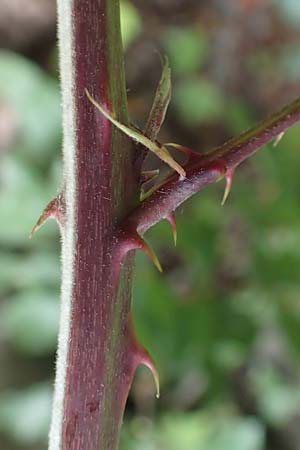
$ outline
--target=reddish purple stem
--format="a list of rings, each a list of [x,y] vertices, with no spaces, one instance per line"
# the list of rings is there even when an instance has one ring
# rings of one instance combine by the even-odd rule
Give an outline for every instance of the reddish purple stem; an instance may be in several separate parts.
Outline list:
[[[205,154],[201,154],[198,158],[193,157],[185,167],[186,173],[186,179],[180,181],[177,174],[172,175],[149,197],[140,204],[129,216],[124,225],[124,229],[133,227],[142,235],[151,227],[161,220],[168,217],[180,204],[203,188],[208,184],[213,182],[225,175],[227,171],[233,170],[241,163],[252,155],[260,148],[296,123],[300,121],[300,97],[290,104],[239,137],[233,139],[221,146]]]

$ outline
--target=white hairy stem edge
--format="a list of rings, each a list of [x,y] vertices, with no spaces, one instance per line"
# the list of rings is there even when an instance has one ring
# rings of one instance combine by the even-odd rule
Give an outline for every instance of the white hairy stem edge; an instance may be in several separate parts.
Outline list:
[[[64,183],[66,206],[66,220],[65,229],[62,241],[62,272],[61,305],[56,372],[51,422],[49,436],[49,450],[61,450],[61,444],[63,423],[65,386],[66,382],[67,363],[71,320],[74,256],[74,251],[76,235],[75,224],[76,192],[76,157],[76,131],[75,122],[76,118],[75,107],[74,80],[75,76],[73,58],[74,53],[73,44],[72,14],[73,0],[57,0],[58,18],[58,33],[61,85],[63,120],[63,137]]]

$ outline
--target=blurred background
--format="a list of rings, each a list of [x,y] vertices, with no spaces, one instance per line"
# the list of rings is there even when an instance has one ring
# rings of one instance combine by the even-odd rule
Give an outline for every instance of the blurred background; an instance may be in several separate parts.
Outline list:
[[[161,400],[155,400],[153,381],[147,370],[138,370],[127,406],[120,450],[300,450],[300,155],[299,151],[300,127],[294,126],[275,149],[272,143],[240,168],[235,177],[232,192],[225,206],[221,207],[223,182],[210,186],[186,203],[177,213],[179,238],[177,249],[173,247],[170,226],[162,222],[148,233],[147,238],[156,249],[165,271],[161,276],[143,255],[138,255],[134,294],[134,314],[138,334],[157,362],[161,378]],[[61,117],[55,27],[55,0],[0,0],[0,446],[1,450],[42,450],[46,448],[51,402],[58,325],[60,284],[60,246],[57,226],[50,220],[30,242],[28,235],[43,207],[58,191],[61,184]],[[132,120],[141,126],[145,122],[161,70],[158,52],[169,56],[173,74],[173,98],[160,138],[162,142],[174,141],[204,151],[237,134],[300,94],[300,2],[296,0],[122,0],[122,28],[125,48],[129,106]]]

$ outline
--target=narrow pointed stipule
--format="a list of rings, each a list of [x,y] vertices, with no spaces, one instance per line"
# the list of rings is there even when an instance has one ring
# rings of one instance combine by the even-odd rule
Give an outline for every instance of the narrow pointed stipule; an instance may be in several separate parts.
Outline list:
[[[157,169],[154,170],[144,171],[141,173],[141,184],[154,180],[158,176],[159,172],[159,170]]]
[[[141,133],[134,128],[129,127],[116,120],[111,113],[110,113],[105,109],[92,97],[87,89],[84,90],[89,100],[110,122],[125,134],[135,141],[141,144],[149,150],[155,153],[157,157],[163,161],[179,174],[181,180],[185,179],[186,175],[185,171],[181,165],[175,161],[167,149],[163,146],[157,142],[151,140]]]
[[[171,212],[166,218],[167,221],[171,224],[173,232],[174,245],[176,246],[177,244],[177,227],[175,213],[173,212]]]
[[[165,146],[168,147],[168,146],[176,149],[181,151],[187,155],[189,160],[193,158],[200,158],[201,156],[202,155],[193,150],[187,147],[180,144],[174,143],[166,143]]]

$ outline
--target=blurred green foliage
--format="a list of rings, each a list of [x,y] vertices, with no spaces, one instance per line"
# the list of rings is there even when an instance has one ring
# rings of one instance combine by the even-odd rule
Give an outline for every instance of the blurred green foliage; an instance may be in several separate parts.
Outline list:
[[[225,206],[221,208],[222,182],[211,186],[181,207],[177,214],[179,239],[177,249],[173,248],[170,226],[162,222],[148,233],[147,237],[157,251],[165,269],[163,275],[158,274],[143,255],[138,254],[134,292],[134,317],[138,334],[157,362],[161,378],[162,399],[155,403],[153,382],[147,371],[138,371],[129,402],[122,435],[121,450],[271,450],[270,435],[283,436],[299,418],[300,390],[299,367],[300,335],[299,277],[300,263],[300,160],[299,153],[300,127],[294,126],[275,149],[271,144],[240,169],[234,180],[233,190]],[[9,109],[14,131],[12,140],[0,153],[0,366],[0,433],[6,443],[2,450],[45,449],[50,413],[51,395],[59,311],[60,268],[58,231],[54,223],[47,223],[30,242],[27,237],[44,204],[58,192],[61,185],[61,118],[58,80],[31,60],[12,52],[0,50],[0,104]],[[211,35],[205,24],[196,21],[189,24],[162,24],[158,34],[159,45],[169,55],[174,77],[173,99],[164,132],[184,143],[187,135],[195,148],[222,141],[253,123],[263,113],[249,94],[250,89],[259,97],[249,80],[254,77],[257,84],[262,83],[266,91],[272,88],[269,78],[276,64],[275,81],[299,82],[298,42],[285,43],[273,53],[270,49],[255,49],[244,60],[249,82],[246,92],[227,88],[212,75]],[[125,45],[129,52],[143,36],[144,17],[131,2],[122,2],[122,28]],[[299,6],[297,1],[274,2],[289,24],[299,23]],[[300,447],[299,433],[293,435],[294,447],[280,443],[280,450],[294,450]],[[264,90],[261,103],[269,99]],[[229,69],[225,66],[218,69],[220,73]]]
[[[296,0],[277,0],[277,3],[280,10],[286,19],[288,21],[294,26],[299,26],[300,20],[300,5],[298,1]]]
[[[217,450],[230,450],[234,449],[245,450],[262,450],[264,441],[264,431],[261,425],[253,418],[242,419],[233,415],[229,415],[224,411],[210,411],[201,414],[197,413],[171,414],[164,417],[159,422],[154,428],[144,420],[133,420],[130,427],[126,431],[130,441],[130,433],[136,436],[130,447],[133,450],[167,450],[171,448],[174,450],[181,450],[185,448],[192,450],[208,450],[212,449]]]
[[[125,49],[128,47],[130,43],[136,39],[141,31],[141,20],[137,10],[132,3],[125,1],[121,1],[121,25],[123,44]]]
[[[171,66],[176,74],[183,77],[198,73],[201,68],[203,68],[207,58],[209,45],[205,32],[198,27],[190,27],[185,28],[183,27],[169,27],[165,32],[163,39],[165,45],[166,51],[169,56]]]

